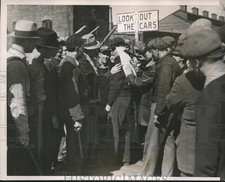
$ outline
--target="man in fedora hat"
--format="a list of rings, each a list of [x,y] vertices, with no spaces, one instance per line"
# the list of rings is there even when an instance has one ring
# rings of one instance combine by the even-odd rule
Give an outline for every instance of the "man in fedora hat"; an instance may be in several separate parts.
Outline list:
[[[96,99],[97,95],[96,85],[94,84],[95,82],[96,75],[98,75],[98,72],[96,64],[96,60],[98,56],[98,54],[100,42],[95,40],[97,39],[95,37],[93,34],[87,34],[83,36],[82,35],[83,45],[83,49],[84,51],[82,56],[83,57],[78,60],[81,68],[84,72],[87,78],[91,89],[89,93],[90,100],[91,99]]]
[[[98,74],[97,64],[97,60],[99,49],[100,42],[96,40],[96,37],[92,34],[86,34],[81,37],[83,43],[81,47],[83,48],[82,54],[78,59],[79,65],[81,69],[84,73],[87,79],[87,80],[89,87],[88,93],[89,101],[89,106],[88,104],[89,110],[96,110],[95,109],[95,104],[99,101],[98,94],[98,90],[96,80]],[[85,124],[84,129],[86,133],[86,143],[88,144],[89,148],[90,158],[94,159],[94,151],[96,147],[97,142],[97,138],[95,133],[96,131],[96,121],[95,119],[96,115],[95,111],[94,111],[92,115],[87,114],[88,119],[88,123]]]
[[[27,66],[26,57],[25,53],[31,53],[35,47],[37,39],[39,38],[37,34],[37,24],[31,21],[25,20],[18,20],[15,25],[15,31],[11,35],[14,39],[13,43],[8,51],[7,58],[7,117],[8,117],[7,122],[8,128],[7,132],[8,142],[8,174],[21,175],[32,174],[36,174],[36,171],[34,171],[32,162],[28,157],[27,151],[23,147],[27,147],[29,143],[30,139],[29,135],[30,129],[30,124],[28,121],[32,113],[32,108],[31,110],[28,104],[30,94],[30,79]],[[13,148],[15,143],[20,144],[18,145],[22,147]],[[10,126],[14,126],[15,131],[12,130]],[[16,140],[9,140],[11,136]]]
[[[225,137],[224,133],[225,129],[225,119],[224,108],[225,94],[224,90],[225,80],[225,65],[223,59],[225,54],[222,45],[221,39],[217,32],[210,27],[199,25],[194,26],[193,24],[197,24],[198,20],[192,24],[193,26],[189,27],[179,38],[178,47],[184,57],[191,59],[196,59],[198,63],[198,68],[206,77],[204,85],[204,89],[200,94],[196,102],[196,135],[195,167],[194,176],[201,177],[220,177],[221,180],[225,180]]]
[[[29,70],[31,77],[31,81],[34,87],[34,96],[37,100],[38,106],[38,117],[33,118],[37,124],[35,127],[36,131],[35,139],[37,143],[37,149],[39,160],[42,165],[44,174],[51,174],[51,165],[56,155],[57,137],[56,132],[59,127],[58,113],[58,109],[57,84],[57,72],[55,72],[48,59],[55,57],[59,49],[59,43],[57,34],[55,31],[48,28],[42,27],[38,29],[38,36],[43,39],[37,41],[36,49],[40,54],[39,58],[34,58],[31,65],[29,65]]]

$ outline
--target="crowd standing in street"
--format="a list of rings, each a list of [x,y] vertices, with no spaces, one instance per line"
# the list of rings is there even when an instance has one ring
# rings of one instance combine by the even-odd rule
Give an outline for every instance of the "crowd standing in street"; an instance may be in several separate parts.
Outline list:
[[[159,174],[164,177],[174,176],[177,169],[179,176],[204,177],[220,177],[225,180],[225,117],[224,113],[225,87],[224,40],[223,36],[224,30],[214,30],[210,21],[206,19],[198,19],[177,39],[171,36],[156,37],[146,42],[140,42],[116,36],[106,41],[100,42],[93,31],[87,34],[77,34],[69,35],[66,40],[60,42],[56,31],[43,27],[38,28],[34,22],[26,20],[18,20],[15,25],[15,29],[12,35],[14,41],[8,50],[7,61],[7,129],[8,143],[7,147],[8,175],[55,175],[54,170],[59,163],[58,156],[62,151],[66,151],[64,162],[64,171],[74,175],[86,175],[85,170],[92,165],[96,168],[101,158],[106,154],[113,161],[110,165],[128,166],[132,164],[134,150],[132,146],[133,142],[139,143],[142,149],[142,155],[139,159],[142,166],[136,175],[154,175]],[[60,146],[62,137],[66,137],[65,147]],[[34,53],[26,59],[26,53]],[[112,140],[110,151],[106,149]],[[100,131],[100,126],[105,126],[104,131]],[[107,139],[103,144],[101,138]]]

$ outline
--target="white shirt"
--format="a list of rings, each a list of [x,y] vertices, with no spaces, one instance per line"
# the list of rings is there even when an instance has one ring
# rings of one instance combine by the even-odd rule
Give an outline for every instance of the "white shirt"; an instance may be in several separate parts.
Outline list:
[[[203,66],[201,67],[201,71],[203,72],[206,77],[206,79],[204,87],[206,87],[209,83],[218,78],[224,75],[225,73],[225,63],[224,65],[223,60],[218,60],[220,61],[211,62],[213,63],[207,62],[209,61],[204,62]]]

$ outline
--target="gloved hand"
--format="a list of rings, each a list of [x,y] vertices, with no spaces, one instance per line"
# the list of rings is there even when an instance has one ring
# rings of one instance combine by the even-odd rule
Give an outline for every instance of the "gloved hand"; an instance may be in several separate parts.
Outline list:
[[[107,104],[105,108],[105,109],[108,113],[111,109],[111,106]]]
[[[80,122],[76,121],[75,121],[74,125],[74,129],[77,133],[78,132],[82,129],[82,124]]]
[[[29,140],[29,134],[27,133],[21,133],[19,137],[19,141],[22,145],[26,147],[27,146],[28,146],[30,138]]]

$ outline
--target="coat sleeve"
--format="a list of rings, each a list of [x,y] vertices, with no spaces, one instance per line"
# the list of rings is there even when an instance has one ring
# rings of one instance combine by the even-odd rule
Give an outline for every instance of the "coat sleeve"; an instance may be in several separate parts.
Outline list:
[[[19,130],[20,134],[25,134],[29,132],[30,131],[29,127],[28,120],[27,108],[25,91],[26,85],[26,81],[28,74],[26,67],[21,63],[18,61],[8,67],[8,82],[9,86],[8,95],[8,104],[10,108],[11,113],[16,125],[17,129]]]
[[[184,96],[185,98],[184,92],[181,85],[183,80],[182,81],[181,77],[177,77],[175,81],[171,90],[169,94],[167,95],[166,100],[168,110],[174,113],[175,111],[176,113],[178,109],[180,110],[183,106],[183,102]]]
[[[62,66],[60,76],[60,80],[62,85],[64,97],[64,102],[65,106],[68,110],[71,116],[74,121],[79,121],[83,119],[84,117],[84,115],[81,107],[79,95],[78,82],[77,76],[72,64],[68,62],[65,62]]]
[[[45,91],[47,99],[46,99],[45,103],[47,107],[46,110],[47,108],[48,115],[52,116],[57,115],[58,109],[58,76],[56,72],[53,68],[51,64],[49,62],[45,62],[44,66],[45,76]]]
[[[163,63],[159,71],[158,84],[158,92],[157,96],[155,113],[157,116],[162,115],[164,115],[166,110],[166,99],[167,93],[168,95],[170,91],[172,86],[172,81],[173,77],[172,72],[172,65],[165,63]]]
[[[153,80],[155,72],[155,66],[153,66],[149,67],[141,76],[136,76],[132,74],[128,75],[127,78],[128,81],[131,85],[139,87],[143,86],[147,86],[152,85]]]

